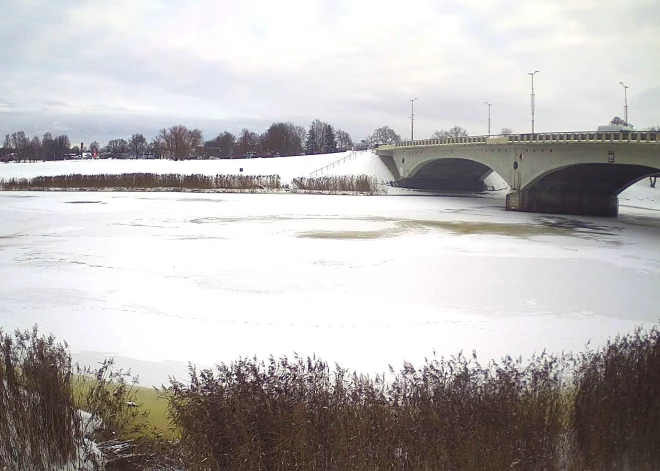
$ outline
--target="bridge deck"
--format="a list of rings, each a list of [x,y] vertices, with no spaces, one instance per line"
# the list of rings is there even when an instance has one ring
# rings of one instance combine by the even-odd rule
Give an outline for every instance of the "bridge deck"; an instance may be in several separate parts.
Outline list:
[[[454,145],[497,144],[515,144],[519,143],[534,144],[559,143],[559,144],[592,143],[624,143],[660,144],[660,132],[654,131],[621,131],[619,132],[571,132],[516,134],[496,137],[484,136],[475,136],[452,138],[405,141],[390,145],[379,146],[378,150],[385,150],[400,147],[412,147]]]

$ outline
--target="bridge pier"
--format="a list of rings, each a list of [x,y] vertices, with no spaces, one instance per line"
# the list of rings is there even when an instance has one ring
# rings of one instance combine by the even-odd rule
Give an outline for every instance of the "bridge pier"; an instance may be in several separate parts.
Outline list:
[[[618,216],[618,195],[599,193],[587,190],[557,189],[550,191],[546,189],[532,190],[514,190],[506,196],[506,210],[529,212],[599,216],[614,217]]]

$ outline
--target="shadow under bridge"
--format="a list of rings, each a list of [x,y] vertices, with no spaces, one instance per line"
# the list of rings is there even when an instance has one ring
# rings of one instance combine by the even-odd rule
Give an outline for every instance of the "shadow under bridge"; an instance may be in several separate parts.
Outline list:
[[[414,189],[445,191],[458,191],[481,192],[487,189],[484,181],[494,170],[482,163],[472,160],[461,158],[443,158],[425,162],[410,171],[407,177],[401,179],[397,182],[397,186]]]

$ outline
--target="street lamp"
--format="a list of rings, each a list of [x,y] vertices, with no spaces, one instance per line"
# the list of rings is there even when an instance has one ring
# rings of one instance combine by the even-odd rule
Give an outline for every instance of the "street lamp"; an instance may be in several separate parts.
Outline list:
[[[535,121],[535,103],[534,82],[534,75],[539,72],[537,69],[536,71],[532,73],[528,73],[531,77],[532,81],[531,82],[531,105],[532,125],[532,133],[534,133]]]
[[[419,98],[416,98],[408,100],[411,101],[411,141],[415,140],[414,139],[414,101],[418,99]]]
[[[624,87],[624,115],[625,125],[629,127],[628,116],[628,111],[627,94],[627,90],[629,87],[627,86],[622,82],[619,83]]]
[[[487,102],[483,102],[488,106],[488,137],[492,136],[491,135],[491,104]]]

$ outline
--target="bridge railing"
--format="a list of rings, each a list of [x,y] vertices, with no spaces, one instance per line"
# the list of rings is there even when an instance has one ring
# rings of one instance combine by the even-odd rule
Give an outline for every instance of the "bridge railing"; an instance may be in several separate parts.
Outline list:
[[[441,139],[430,139],[398,142],[395,147],[410,147],[448,145],[502,144],[527,143],[531,144],[540,143],[641,143],[660,144],[660,131],[615,131],[599,132],[588,131],[586,132],[564,132],[542,133],[515,134],[500,136],[483,136],[449,137]]]
[[[310,173],[310,178],[317,177],[321,175],[327,170],[334,167],[342,164],[349,160],[350,160],[356,157],[360,151],[354,151],[349,154],[322,167]]]

